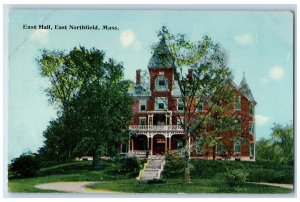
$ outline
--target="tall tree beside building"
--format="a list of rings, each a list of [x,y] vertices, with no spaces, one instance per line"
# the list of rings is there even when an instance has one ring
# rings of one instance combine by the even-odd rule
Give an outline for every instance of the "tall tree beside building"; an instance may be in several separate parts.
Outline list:
[[[239,116],[235,114],[233,108],[235,97],[234,91],[232,86],[230,83],[226,86],[224,86],[223,90],[216,92],[206,104],[206,105],[209,110],[210,111],[199,114],[201,120],[203,121],[199,129],[198,142],[202,146],[200,147],[205,149],[204,153],[212,152],[214,161],[217,153],[227,159],[231,154],[232,151],[230,150],[232,143],[236,141],[241,139],[241,135],[243,132],[241,125],[242,120]]]
[[[37,59],[40,70],[41,76],[47,78],[49,82],[49,86],[46,90],[50,102],[58,107],[58,116],[63,117],[62,122],[64,134],[62,141],[69,158],[74,158],[74,155],[86,152],[90,152],[95,156],[93,165],[97,165],[97,159],[99,159],[99,154],[103,153],[103,145],[112,144],[112,142],[119,142],[122,138],[131,116],[131,100],[127,93],[129,82],[123,80],[123,66],[112,59],[105,59],[105,55],[103,51],[93,48],[89,50],[82,47],[76,47],[68,53],[61,51],[55,51],[43,50],[40,58]],[[55,135],[62,135],[57,133]]]
[[[192,136],[196,136],[204,121],[207,116],[200,117],[196,116],[197,110],[202,104],[204,102],[206,103],[212,100],[213,96],[220,91],[231,81],[232,77],[231,71],[229,69],[226,65],[226,57],[220,45],[212,41],[208,36],[204,36],[202,40],[196,42],[192,42],[186,38],[186,36],[182,34],[174,35],[169,32],[166,27],[162,27],[158,34],[161,39],[161,44],[167,44],[167,47],[163,45],[154,46],[154,58],[162,63],[161,66],[174,67],[174,79],[178,86],[181,95],[180,97],[183,107],[183,111],[177,114],[184,132],[186,156],[187,161],[189,162],[190,157],[191,148],[189,144],[189,140]],[[185,182],[190,182],[189,167],[189,163],[187,163],[187,167],[185,173]],[[179,117],[183,112],[183,118]]]

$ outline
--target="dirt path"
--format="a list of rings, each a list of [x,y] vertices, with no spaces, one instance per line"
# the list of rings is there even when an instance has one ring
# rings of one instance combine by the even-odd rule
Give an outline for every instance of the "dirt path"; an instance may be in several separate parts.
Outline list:
[[[274,186],[284,188],[293,189],[293,184],[285,184],[271,183],[255,183],[258,184],[272,186]]]
[[[72,193],[113,193],[122,193],[120,192],[114,192],[106,190],[95,190],[87,188],[87,186],[97,183],[98,182],[92,182],[85,181],[81,182],[60,182],[50,183],[35,185],[36,188],[46,190],[52,190],[65,192]]]

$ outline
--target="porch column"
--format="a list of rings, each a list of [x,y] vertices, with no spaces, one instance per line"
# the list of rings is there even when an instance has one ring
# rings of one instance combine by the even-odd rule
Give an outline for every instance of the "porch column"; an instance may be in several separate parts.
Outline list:
[[[171,135],[169,138],[169,151],[171,151]]]
[[[168,137],[166,135],[165,138],[165,154],[167,151],[167,147],[168,143],[167,145],[168,141]]]
[[[132,138],[131,142],[132,140],[132,146],[131,144],[132,148],[132,153],[134,150],[134,140]]]
[[[153,135],[151,138],[151,155],[153,155]]]
[[[130,147],[131,143],[130,145],[131,139],[129,139],[128,144],[128,153],[130,153]]]
[[[122,144],[120,144],[120,153],[122,153]]]

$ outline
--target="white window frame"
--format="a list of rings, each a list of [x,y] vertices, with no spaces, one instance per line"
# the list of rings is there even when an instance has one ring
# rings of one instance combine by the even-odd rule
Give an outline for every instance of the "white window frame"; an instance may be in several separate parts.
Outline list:
[[[236,141],[235,143],[234,141],[234,154],[236,155],[240,155],[241,153],[241,142],[240,141]],[[239,146],[239,151],[236,151],[236,147]]]
[[[234,110],[236,111],[240,111],[241,109],[241,96],[236,96],[234,99]],[[236,101],[237,97],[239,101],[238,102],[239,107],[238,105],[239,108],[236,108]]]
[[[168,91],[168,79],[163,75],[158,75],[155,80],[155,90],[158,91]],[[165,83],[165,85],[159,85],[160,80],[161,81],[164,81]]]
[[[176,122],[177,125],[180,126],[181,126],[181,121],[183,121],[183,117],[179,117],[181,118],[177,117]]]
[[[146,99],[142,99],[140,100],[139,101],[139,111],[146,111],[147,109],[147,100]],[[141,109],[142,103],[145,105],[145,110],[143,110]]]
[[[156,97],[155,100],[155,110],[161,111],[168,110],[168,98],[166,97]],[[159,103],[160,104],[163,103],[164,105],[164,109],[160,109],[159,107]]]
[[[250,143],[249,146],[249,152],[250,150],[249,155],[250,157],[254,157],[255,155],[255,143]],[[252,145],[253,145],[253,146],[252,147]]]
[[[144,126],[145,125],[147,125],[146,118],[147,117],[139,117],[139,125],[142,125],[141,122],[143,119],[145,122]]]
[[[254,124],[255,123],[251,122],[249,124],[249,134],[252,134],[253,136],[254,132]]]
[[[182,99],[180,98],[178,98],[177,101],[177,111],[184,111],[184,104]],[[179,103],[183,103],[182,104],[183,109],[181,110],[179,110]]]

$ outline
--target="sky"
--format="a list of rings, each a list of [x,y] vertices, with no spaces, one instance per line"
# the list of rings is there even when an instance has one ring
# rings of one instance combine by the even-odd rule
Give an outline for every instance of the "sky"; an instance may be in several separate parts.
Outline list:
[[[135,69],[146,69],[151,55],[151,46],[158,42],[157,31],[164,25],[174,34],[180,33],[185,34],[190,40],[195,41],[201,40],[204,35],[208,35],[212,40],[221,44],[228,57],[228,65],[234,74],[234,81],[238,86],[244,73],[249,86],[257,103],[255,110],[256,128],[256,139],[269,138],[273,124],[278,123],[284,125],[291,122],[293,118],[293,18],[292,12],[278,11],[161,11],[121,11],[73,10],[9,10],[9,72],[8,146],[8,160],[12,159],[27,151],[36,152],[43,144],[43,132],[51,120],[56,118],[56,108],[48,103],[48,98],[44,91],[49,85],[48,81],[40,76],[36,60],[40,55],[41,49],[70,51],[75,46],[93,47],[105,51],[107,57],[111,57],[124,64],[125,79],[135,80]],[[118,27],[118,30],[54,30],[55,25],[73,25],[77,26],[84,25],[97,25],[101,27],[105,25]],[[34,29],[23,29],[24,26],[41,25],[51,25],[52,30]]]

